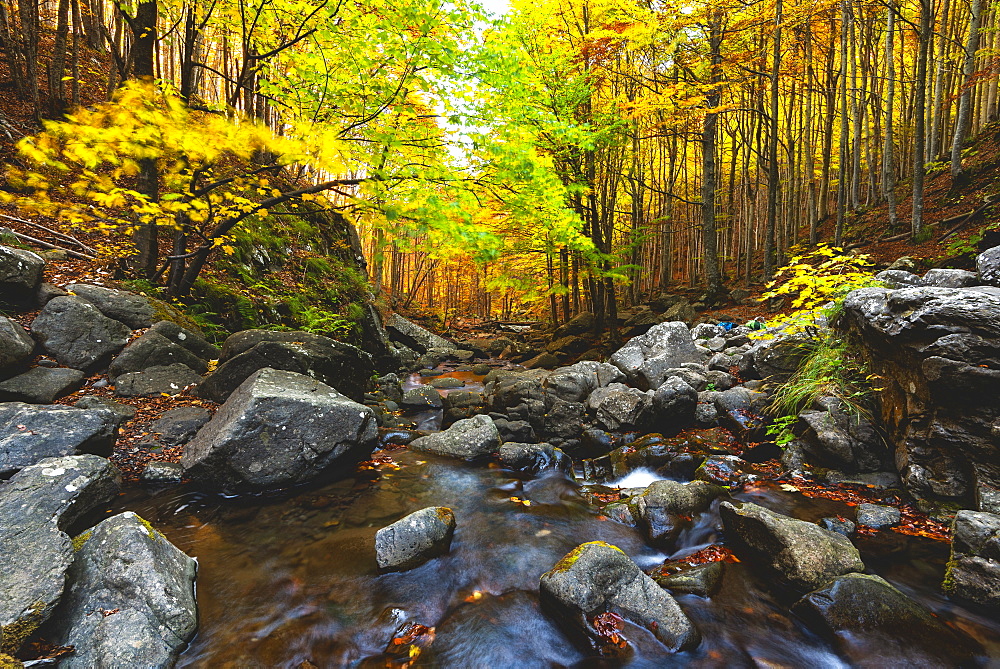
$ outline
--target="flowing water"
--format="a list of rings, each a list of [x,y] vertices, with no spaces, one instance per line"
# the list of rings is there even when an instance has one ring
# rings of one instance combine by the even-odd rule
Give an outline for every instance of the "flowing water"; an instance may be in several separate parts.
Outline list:
[[[644,570],[720,541],[717,507],[695,518],[667,553],[649,547],[636,530],[608,519],[584,499],[577,483],[556,472],[530,479],[494,465],[474,465],[399,449],[386,452],[377,467],[359,470],[356,476],[289,496],[224,498],[180,487],[129,490],[110,511],[133,510],[149,520],[179,548],[198,559],[199,633],[178,663],[185,667],[273,667],[402,666],[397,657],[385,653],[397,632],[407,622],[435,628],[435,639],[415,660],[415,666],[493,667],[609,666],[576,646],[538,606],[538,577],[573,548],[584,541],[602,540],[620,547]],[[687,594],[676,597],[704,638],[694,651],[672,655],[643,629],[627,625],[624,631],[634,650],[628,664],[637,667],[849,667],[828,640],[820,638],[788,611],[791,595],[772,588],[743,563],[727,563],[721,587],[710,599]],[[892,538],[862,546],[868,567],[935,611],[942,621],[966,632],[984,646],[982,657],[1000,658],[1000,625],[950,603],[939,592],[948,545],[930,540],[888,533]],[[450,553],[404,573],[378,574],[375,563],[375,531],[410,512],[431,505],[446,505],[454,510],[458,525]],[[849,513],[842,503],[783,491],[775,485],[761,483],[735,496],[805,520]],[[905,666],[902,647],[854,638],[852,648],[869,659],[867,666]]]

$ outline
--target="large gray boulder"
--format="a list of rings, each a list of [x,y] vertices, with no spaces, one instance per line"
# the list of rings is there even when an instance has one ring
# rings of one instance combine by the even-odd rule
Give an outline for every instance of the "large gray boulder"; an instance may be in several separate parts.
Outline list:
[[[91,455],[48,458],[23,469],[8,481],[0,483],[0,623],[0,653],[14,654],[24,641],[50,616],[63,595],[67,571],[73,559],[73,548],[66,530],[85,514],[115,496],[120,488],[120,471],[106,459]]]
[[[875,274],[874,278],[890,288],[900,288],[908,286],[921,286],[925,285],[924,281],[918,276],[908,271],[896,269],[897,270],[885,270]]]
[[[84,409],[59,405],[44,406],[32,405],[19,402],[0,403],[0,478],[5,478],[23,468],[36,463],[45,458],[89,453],[104,456],[110,456],[116,439],[118,422],[113,412],[103,409]]]
[[[698,402],[698,392],[681,378],[677,376],[671,376],[666,379],[658,386],[653,394],[650,412],[650,419],[646,426],[653,431],[665,433],[675,433],[691,424],[694,418]]]
[[[457,421],[446,430],[415,439],[408,445],[413,450],[470,460],[490,455],[500,448],[500,438],[497,428],[490,417],[485,415],[477,415],[470,418]]]
[[[107,364],[113,356],[125,346],[132,331],[127,325],[104,316],[94,305],[79,297],[68,296],[54,298],[48,302],[31,324],[32,334],[46,351],[64,365],[85,371],[93,371]]]
[[[175,343],[155,330],[150,330],[134,340],[118,355],[114,359],[108,369],[108,376],[113,380],[125,374],[140,372],[153,367],[161,367],[176,364],[183,364],[199,375],[204,374],[208,368],[207,362],[184,347]]]
[[[455,344],[410,321],[398,314],[392,314],[385,323],[385,329],[391,341],[402,344],[423,355],[433,348],[450,350],[458,348]]]
[[[131,292],[87,284],[79,284],[75,283],[66,286],[67,291],[82,298],[95,306],[106,316],[123,323],[134,329],[151,327],[154,310],[148,298]]]
[[[951,558],[947,565],[943,588],[945,592],[951,596],[976,603],[1000,613],[1000,514],[962,510],[955,516],[952,526]]]
[[[796,429],[808,454],[814,464],[851,473],[880,471],[885,469],[888,453],[883,440],[870,420],[858,408],[846,406],[844,402],[834,397],[822,397],[817,402],[817,408],[799,412]]]
[[[668,480],[660,480],[650,484],[642,494],[636,496],[632,501],[634,517],[639,520],[649,539],[654,542],[661,543],[673,541],[690,518],[699,513],[706,511],[714,500],[729,495],[724,488],[700,480],[684,483]]]
[[[310,333],[261,330],[248,330],[233,335],[226,340],[221,353],[218,368],[199,386],[198,395],[219,403],[224,402],[237,387],[258,370],[268,367],[307,375],[335,388],[339,392],[356,401],[360,401],[374,371],[372,356],[356,347],[323,336]]]
[[[653,401],[652,394],[648,391],[644,392],[635,388],[627,387],[622,384],[612,384],[611,386],[595,391],[588,400],[589,406],[594,407],[596,420],[605,428],[612,431],[625,431],[643,429],[650,421],[651,416],[650,411]],[[596,399],[600,401],[589,402]]]
[[[18,367],[30,359],[33,352],[35,343],[24,329],[19,324],[4,316],[0,315],[0,379],[5,378],[15,372]]]
[[[74,540],[78,548],[68,575],[70,584],[45,631],[46,637],[58,645],[74,646],[74,652],[60,660],[60,667],[80,669],[126,667],[172,667],[178,655],[194,635],[197,627],[197,611],[194,589],[197,563],[173,545],[147,522],[129,511],[106,519]]]
[[[527,443],[507,442],[500,447],[499,456],[501,463],[512,469],[535,475],[547,470],[560,470],[566,473],[572,473],[573,460],[560,449],[547,443]]]
[[[950,288],[961,288],[973,286],[978,284],[979,278],[976,273],[964,270],[956,269],[932,269],[927,271],[923,277],[923,284],[927,286]]]
[[[979,254],[976,262],[979,278],[983,284],[994,286],[1000,286],[1000,245],[989,249]]]
[[[376,534],[375,540],[376,558],[379,569],[385,571],[406,570],[416,567],[433,558],[448,552],[454,532],[456,523],[454,513],[448,507],[430,507],[412,513],[386,527],[380,529]]]
[[[62,368],[33,367],[27,371],[4,381],[0,382],[0,402],[19,401],[38,404],[48,404],[57,398],[74,391],[82,385],[85,373],[75,369]]]
[[[796,588],[803,590],[812,590],[821,587],[837,576],[864,570],[864,565],[857,550],[845,536],[823,529],[817,525],[778,514],[752,503],[722,502],[720,509],[727,540],[731,542],[737,555],[742,559],[749,560],[770,568]]]
[[[879,375],[881,416],[902,482],[913,495],[930,503],[949,503],[995,512],[1000,510],[1000,443],[996,437],[1000,416],[1000,404],[995,400],[1000,390],[1000,296],[995,288],[950,289],[925,287],[895,290],[868,288],[850,292],[837,325],[851,338],[871,373]]]
[[[306,376],[287,371],[265,368],[255,373],[240,386],[219,409],[211,420],[186,446],[182,461],[188,476],[205,485],[231,492],[273,490],[310,481],[370,455],[377,442],[376,418],[372,410],[345,397],[333,388]]]
[[[32,252],[0,245],[0,304],[18,307],[27,307],[33,305],[37,289],[41,282],[44,265],[44,259]]]
[[[660,386],[667,377],[666,370],[679,367],[686,362],[700,362],[702,357],[693,340],[687,325],[679,321],[672,321],[655,325],[645,333],[631,339],[621,348],[612,355],[609,362],[623,372],[630,381],[642,389],[654,389]]]
[[[852,573],[838,577],[824,587],[808,594],[792,607],[794,612],[811,624],[814,629],[833,639],[838,649],[856,666],[879,667],[889,666],[940,667],[975,666],[976,645],[969,639],[946,625],[929,610],[878,576],[858,573]]]
[[[582,361],[569,366],[558,368],[545,377],[543,384],[544,389],[549,402],[559,399],[570,402],[584,402],[594,390],[605,387],[612,383],[622,382],[626,380],[625,375],[616,367],[610,364],[593,361]]]
[[[673,598],[647,575],[619,548],[599,541],[579,545],[540,578],[540,593],[543,607],[574,636],[586,639],[592,645],[600,648],[608,641],[600,635],[591,622],[595,616],[608,612],[616,614],[647,630],[670,649],[676,651],[692,648],[701,641],[697,630]]]

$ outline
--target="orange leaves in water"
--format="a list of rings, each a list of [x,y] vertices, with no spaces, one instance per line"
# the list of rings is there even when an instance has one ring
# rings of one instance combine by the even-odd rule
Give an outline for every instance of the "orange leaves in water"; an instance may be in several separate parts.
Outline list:
[[[714,562],[725,562],[736,563],[740,561],[729,548],[720,544],[713,544],[685,557],[665,561],[662,565],[655,568],[650,572],[651,576],[667,575],[676,573],[697,566]]]
[[[885,494],[878,490],[863,486],[846,484],[827,485],[797,477],[790,480],[798,492],[807,497],[820,497],[842,502],[850,506],[856,506],[863,503],[875,503],[897,507],[901,513],[901,521],[889,529],[903,535],[922,537],[944,542],[950,541],[951,535],[949,527],[943,523],[933,519],[910,504],[901,502],[893,495]],[[859,525],[857,532],[865,537],[877,534],[878,530]]]
[[[600,638],[602,642],[618,648],[624,648],[628,645],[628,641],[621,633],[624,627],[624,621],[622,617],[612,612],[604,612],[591,619],[591,625]]]
[[[385,652],[390,658],[387,666],[402,668],[410,667],[422,652],[430,647],[436,635],[435,628],[415,623],[408,623],[397,631],[396,635],[390,642]]]

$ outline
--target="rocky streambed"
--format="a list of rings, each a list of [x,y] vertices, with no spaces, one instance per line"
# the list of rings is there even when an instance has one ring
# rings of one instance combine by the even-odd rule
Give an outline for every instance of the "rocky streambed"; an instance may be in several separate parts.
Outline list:
[[[173,320],[157,320],[156,302],[125,291],[76,284],[71,292],[41,284],[41,267],[31,253],[0,249],[5,295],[40,310],[24,323],[1,318],[0,459],[6,480],[0,484],[0,659],[7,665],[96,666],[510,666],[987,666],[1000,660],[1000,516],[995,505],[996,404],[989,399],[1000,340],[989,314],[1000,316],[988,256],[979,274],[890,275],[899,287],[858,290],[848,297],[840,326],[892,384],[876,413],[858,416],[827,396],[797,415],[792,441],[782,450],[767,438],[769,400],[803,360],[802,339],[775,330],[756,340],[748,328],[667,320],[647,326],[606,360],[527,370],[483,358],[473,344],[457,345],[395,315],[382,335],[381,377],[371,354],[312,333],[254,330],[235,334],[218,350]],[[165,394],[201,402],[160,419],[150,440],[170,444],[136,482],[125,482],[107,455],[124,456],[116,440],[134,401]]]

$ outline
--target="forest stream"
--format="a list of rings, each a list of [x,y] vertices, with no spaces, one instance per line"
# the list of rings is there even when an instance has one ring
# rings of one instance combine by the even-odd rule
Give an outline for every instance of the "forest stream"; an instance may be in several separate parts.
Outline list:
[[[637,530],[607,518],[583,496],[589,487],[553,469],[531,478],[493,464],[477,464],[391,447],[381,450],[351,478],[283,497],[210,495],[188,487],[130,487],[107,512],[133,511],[150,521],[178,547],[198,560],[199,632],[177,664],[186,667],[440,666],[480,667],[617,666],[596,655],[586,655],[539,606],[539,577],[581,542],[600,540],[620,547],[644,572],[722,542],[717,500],[708,511],[695,515],[666,552],[649,547]],[[647,630],[627,622],[621,631],[631,650],[619,662],[629,666],[752,667],[837,667],[855,664],[872,667],[940,665],[943,658],[923,656],[903,629],[896,638],[860,635],[840,641],[842,653],[788,610],[797,595],[775,586],[738,561],[727,561],[718,590],[709,598],[684,593],[676,599],[703,636],[695,650],[673,654]],[[867,567],[931,610],[945,623],[981,643],[980,661],[986,666],[1000,658],[1000,624],[947,600],[940,591],[948,543],[884,531],[858,543]],[[434,504],[452,508],[458,521],[450,552],[407,572],[379,574],[375,559],[375,532],[406,514]],[[733,496],[809,522],[847,513],[845,503],[788,492],[776,483],[763,480],[733,490]],[[623,485],[647,485],[654,475],[635,471]],[[483,380],[465,373],[450,373],[471,385]],[[413,374],[409,387],[428,380]],[[425,428],[435,417],[419,416]],[[394,641],[400,629],[412,632]]]

